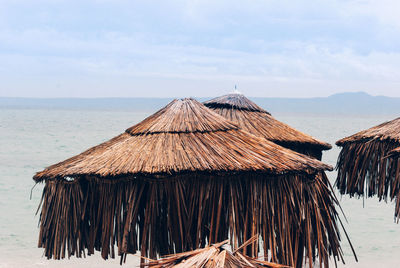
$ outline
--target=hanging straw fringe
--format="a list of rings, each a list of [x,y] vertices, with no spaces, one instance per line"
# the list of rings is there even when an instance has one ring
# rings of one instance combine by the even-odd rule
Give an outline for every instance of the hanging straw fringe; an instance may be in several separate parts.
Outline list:
[[[40,230],[38,246],[45,248],[45,255],[48,259],[52,257],[55,259],[65,258],[67,250],[68,258],[74,255],[81,257],[83,252],[83,248],[87,248],[87,227],[81,217],[83,210],[82,206],[83,202],[83,195],[80,184],[76,183],[52,181],[47,181],[44,189],[41,202],[42,206],[42,212],[40,216]]]
[[[237,175],[223,178],[219,177],[194,175],[190,177],[156,181],[143,179],[100,180],[93,177],[83,177],[71,182],[56,180],[48,180],[44,189],[40,222],[39,247],[45,248],[45,257],[58,259],[73,255],[80,257],[85,254],[85,248],[89,255],[99,250],[104,259],[113,258],[118,254],[124,262],[127,253],[134,253],[140,250],[142,256],[157,258],[163,255],[191,250],[230,238],[232,247],[236,249],[254,235],[260,234],[260,243],[254,243],[243,248],[243,253],[255,258],[263,247],[265,260],[298,267],[307,261],[311,264],[318,258],[321,265],[327,266],[330,255],[339,261],[343,259],[343,253],[339,243],[341,238],[337,224],[338,214],[334,206],[339,204],[331,191],[326,176],[320,175],[314,180],[308,180],[299,176],[285,176],[270,178],[260,175]],[[117,244],[118,252],[113,249]]]
[[[335,185],[339,190],[341,194],[348,194],[351,196],[365,196],[369,197],[377,195],[380,200],[396,200],[396,206],[394,215],[396,221],[399,221],[400,215],[399,199],[400,195],[400,160],[397,154],[392,157],[388,157],[389,152],[398,146],[398,142],[393,142],[383,141],[379,139],[375,139],[365,142],[347,142],[340,145],[343,147],[338,158],[337,166],[338,174]]]

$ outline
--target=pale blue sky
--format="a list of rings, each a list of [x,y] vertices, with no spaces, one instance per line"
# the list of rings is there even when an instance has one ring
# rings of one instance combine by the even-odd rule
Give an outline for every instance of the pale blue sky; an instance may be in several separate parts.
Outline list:
[[[400,0],[362,1],[293,1],[256,1],[217,0],[187,1],[138,1],[108,0],[86,1],[38,0],[26,1],[12,0],[6,1],[0,0],[0,96],[35,97],[155,97],[214,96],[230,92],[236,83],[241,92],[249,96],[282,97],[300,97],[323,96],[346,91],[365,91],[373,95],[400,96]]]

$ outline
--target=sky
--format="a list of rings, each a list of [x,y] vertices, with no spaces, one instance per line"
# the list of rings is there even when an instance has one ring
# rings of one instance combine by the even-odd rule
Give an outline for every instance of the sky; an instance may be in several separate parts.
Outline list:
[[[354,91],[364,91],[372,95],[400,96],[400,0],[363,1],[299,0],[286,1],[252,0],[240,1],[234,0],[152,1],[98,0],[88,1],[38,0],[32,1],[0,0],[0,97],[211,97],[232,92],[236,84],[239,91],[249,96],[260,97],[322,97],[341,92]]]

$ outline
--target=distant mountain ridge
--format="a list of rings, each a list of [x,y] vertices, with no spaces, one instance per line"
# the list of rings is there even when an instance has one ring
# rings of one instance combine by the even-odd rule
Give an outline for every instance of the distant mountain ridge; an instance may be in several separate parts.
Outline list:
[[[248,97],[259,105],[271,113],[288,114],[333,114],[350,115],[370,114],[387,115],[400,115],[400,98],[396,98],[383,96],[372,96],[364,92],[347,92],[332,95],[328,97],[306,98],[278,98]],[[169,103],[174,98],[5,98],[0,97],[0,109],[10,108],[13,109],[67,109],[112,110],[127,110],[149,112],[154,112]],[[204,101],[210,99],[211,98],[198,98],[199,101]]]
[[[265,108],[272,113],[303,113],[339,114],[381,114],[400,115],[400,98],[396,98],[383,96],[372,96],[364,92],[347,92],[332,95],[328,97],[310,98],[251,98],[261,106]]]
[[[272,113],[299,113],[306,114],[310,113],[333,114],[347,114],[351,115],[358,114],[375,114],[384,115],[388,114],[393,115],[400,115],[400,98],[381,96],[372,96],[364,92],[347,92],[332,95],[328,97],[308,98],[253,98],[251,99]]]

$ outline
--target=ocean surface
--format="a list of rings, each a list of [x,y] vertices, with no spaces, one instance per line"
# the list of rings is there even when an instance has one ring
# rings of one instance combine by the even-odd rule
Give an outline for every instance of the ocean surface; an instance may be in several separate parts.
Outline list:
[[[109,139],[121,133],[127,128],[140,121],[150,114],[150,111],[126,110],[99,110],[45,108],[26,109],[0,108],[0,252],[0,268],[15,267],[119,267],[119,259],[103,261],[98,253],[84,259],[73,258],[59,261],[49,260],[43,257],[43,250],[37,248],[38,228],[38,218],[35,214],[41,195],[43,185],[39,184],[34,187],[32,177],[36,171],[79,153],[86,149]],[[346,265],[339,263],[338,267],[400,267],[400,225],[393,222],[394,204],[381,202],[374,198],[364,200],[339,196],[347,220],[345,227],[351,238],[359,259],[358,264],[352,256],[350,248],[344,238],[342,243],[345,254]],[[333,144],[336,140],[361,130],[396,117],[396,115],[374,116],[341,116],[310,114],[305,115],[285,113],[286,114],[273,114],[276,118],[292,126],[317,138],[331,143],[334,148],[324,153],[323,161],[334,166],[340,149]],[[139,258],[128,255],[126,267],[136,266]],[[336,172],[328,172],[332,184],[335,180]]]

